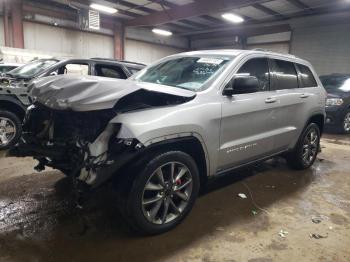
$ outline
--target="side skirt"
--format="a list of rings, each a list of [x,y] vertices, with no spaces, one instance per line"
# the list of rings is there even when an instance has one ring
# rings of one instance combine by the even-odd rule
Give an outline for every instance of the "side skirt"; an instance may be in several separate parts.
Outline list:
[[[291,150],[283,150],[281,151],[280,151],[271,155],[261,158],[242,164],[232,167],[218,171],[213,177],[214,177],[227,174],[229,172],[233,171],[237,169],[243,168],[257,163],[262,162],[277,156],[290,151]]]

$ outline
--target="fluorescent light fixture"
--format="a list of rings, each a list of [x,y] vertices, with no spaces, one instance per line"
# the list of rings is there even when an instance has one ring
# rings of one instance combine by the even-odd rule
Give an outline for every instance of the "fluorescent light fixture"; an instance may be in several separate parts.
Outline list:
[[[116,13],[118,10],[114,8],[98,4],[92,3],[94,4],[90,4],[90,8],[103,12],[107,13],[112,14]]]
[[[152,28],[152,31],[153,33],[165,36],[168,36],[172,35],[172,32],[166,30],[154,28],[153,30]]]
[[[234,23],[241,23],[245,20],[240,16],[232,13],[224,13],[226,14],[222,14],[222,17],[227,20]]]

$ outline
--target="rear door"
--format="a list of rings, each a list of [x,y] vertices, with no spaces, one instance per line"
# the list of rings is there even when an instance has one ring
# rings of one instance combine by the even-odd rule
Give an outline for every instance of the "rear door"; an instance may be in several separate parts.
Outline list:
[[[261,57],[257,58],[252,58],[244,62],[238,70],[236,74],[248,75],[258,77],[260,92],[233,95],[232,97],[222,96],[222,115],[220,135],[219,164],[220,169],[225,169],[245,163],[269,155],[273,148],[273,132],[274,128],[272,120],[276,100],[271,95],[269,88],[270,82],[268,62],[267,58]]]
[[[275,113],[274,125],[277,127],[275,132],[274,149],[275,152],[286,150],[299,135],[300,130],[300,121],[304,121],[305,112],[305,104],[307,101],[307,94],[303,94],[302,90],[299,87],[300,83],[298,79],[298,75],[297,70],[293,62],[277,59],[270,59],[271,83],[271,89],[274,96],[278,101]]]

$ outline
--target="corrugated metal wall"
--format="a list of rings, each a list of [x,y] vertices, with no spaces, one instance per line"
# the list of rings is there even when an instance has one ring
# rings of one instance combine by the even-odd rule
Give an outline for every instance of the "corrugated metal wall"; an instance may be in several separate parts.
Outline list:
[[[293,31],[291,49],[291,53],[311,62],[319,75],[334,73],[350,73],[350,24],[339,24],[337,25],[319,27],[295,28]]]
[[[125,59],[131,61],[141,62],[142,63],[149,64],[157,60],[166,56],[184,51],[183,49],[177,48],[173,48],[156,44],[149,43],[140,41],[130,40],[127,39],[125,45]]]
[[[74,30],[72,30],[46,25],[28,22],[24,22],[24,36],[25,48],[29,49],[53,52],[66,53],[70,53],[78,57],[88,58],[89,57],[102,57],[113,58],[114,54],[113,43],[113,37],[111,36],[96,34]]]

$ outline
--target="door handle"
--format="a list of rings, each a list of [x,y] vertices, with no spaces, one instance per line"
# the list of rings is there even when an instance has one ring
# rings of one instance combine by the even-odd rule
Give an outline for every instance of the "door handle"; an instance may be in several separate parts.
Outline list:
[[[308,98],[309,96],[309,94],[304,93],[300,95],[300,98]]]
[[[270,97],[266,99],[265,102],[266,103],[274,103],[278,100],[277,99],[273,97]]]

